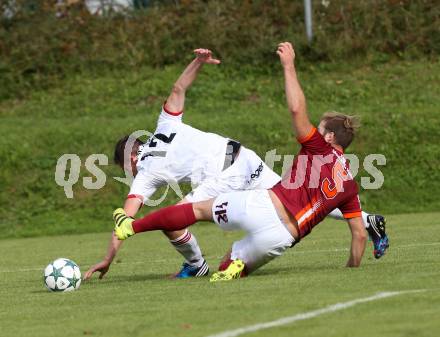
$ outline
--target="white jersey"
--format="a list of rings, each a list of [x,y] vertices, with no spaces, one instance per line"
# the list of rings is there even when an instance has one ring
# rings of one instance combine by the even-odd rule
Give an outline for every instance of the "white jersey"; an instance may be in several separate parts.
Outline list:
[[[139,147],[137,167],[138,172],[134,180],[129,193],[129,197],[138,197],[144,202],[160,187],[171,183],[190,182],[195,186],[205,180],[219,175],[223,169],[228,139],[218,135],[201,131],[182,122],[182,113],[167,112],[164,107],[160,114],[154,136],[150,137],[146,143]]]

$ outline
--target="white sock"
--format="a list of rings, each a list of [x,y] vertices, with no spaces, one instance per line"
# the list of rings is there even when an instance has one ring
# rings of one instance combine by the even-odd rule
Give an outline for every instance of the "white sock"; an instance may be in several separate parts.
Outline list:
[[[340,220],[345,220],[341,211],[337,208],[327,215],[335,219]],[[368,224],[367,217],[370,215],[367,213],[362,211],[362,218],[366,229],[367,228],[369,227],[369,222]]]
[[[170,241],[176,250],[185,258],[186,262],[193,266],[200,267],[203,263],[204,259],[203,259],[201,251],[196,239],[194,235],[192,235],[189,231],[185,230],[185,233],[176,239]]]

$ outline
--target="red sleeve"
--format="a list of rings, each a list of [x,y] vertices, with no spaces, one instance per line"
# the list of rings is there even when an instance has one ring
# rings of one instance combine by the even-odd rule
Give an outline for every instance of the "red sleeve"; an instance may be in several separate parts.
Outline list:
[[[359,198],[358,194],[356,194],[345,203],[341,206],[338,207],[342,213],[345,219],[353,218],[362,216],[362,212]]]
[[[322,136],[314,126],[307,136],[301,138],[297,138],[298,142],[302,145],[302,149],[304,149],[306,153],[315,154],[328,154],[332,148],[330,144],[326,142]]]

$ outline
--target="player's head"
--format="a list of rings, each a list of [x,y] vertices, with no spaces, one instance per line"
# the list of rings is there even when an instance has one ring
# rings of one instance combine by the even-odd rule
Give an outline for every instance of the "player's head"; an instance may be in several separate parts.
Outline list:
[[[128,170],[132,172],[133,176],[135,176],[137,172],[136,166],[137,162],[137,153],[139,149],[139,146],[144,143],[139,139],[128,136],[124,136],[117,142],[115,146],[114,157],[114,162],[124,170]],[[126,158],[124,155],[130,153],[129,157]]]
[[[319,132],[324,138],[326,142],[332,145],[337,145],[341,146],[344,150],[350,145],[359,126],[359,119],[355,116],[350,116],[335,112],[326,112],[322,117],[318,128]]]

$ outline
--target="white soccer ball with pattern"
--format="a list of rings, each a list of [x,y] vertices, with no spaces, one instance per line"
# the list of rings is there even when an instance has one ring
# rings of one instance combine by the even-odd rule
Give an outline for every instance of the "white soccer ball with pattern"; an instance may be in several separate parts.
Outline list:
[[[81,273],[79,268],[77,264],[71,260],[66,258],[58,258],[47,266],[44,270],[44,281],[46,286],[50,291],[61,292],[73,291],[79,288],[81,283]]]

